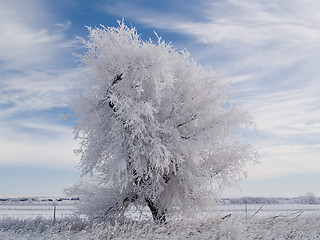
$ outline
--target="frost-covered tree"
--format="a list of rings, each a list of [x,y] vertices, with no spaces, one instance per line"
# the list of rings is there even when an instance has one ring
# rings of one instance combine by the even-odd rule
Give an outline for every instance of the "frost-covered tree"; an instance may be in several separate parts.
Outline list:
[[[173,208],[181,210],[209,203],[208,199],[221,187],[243,176],[245,164],[256,160],[256,152],[241,138],[241,127],[247,127],[252,124],[247,115],[235,105],[231,98],[233,94],[230,88],[220,80],[219,74],[201,66],[191,59],[187,51],[178,51],[157,36],[157,42],[143,41],[135,28],[128,28],[122,20],[117,28],[113,27],[89,28],[89,40],[81,39],[86,48],[85,55],[78,55],[84,73],[76,86],[76,94],[71,103],[71,107],[80,118],[75,131],[75,138],[81,140],[80,147],[76,152],[81,158],[80,165],[83,175],[92,175],[90,183],[77,185],[78,193],[82,191],[82,199],[87,203],[82,206],[83,212],[94,218],[110,219],[122,214],[131,203],[149,207],[155,220],[162,222]]]
[[[315,194],[311,192],[306,193],[304,196],[300,196],[298,199],[298,202],[304,204],[320,204],[320,203],[319,199],[315,196]]]

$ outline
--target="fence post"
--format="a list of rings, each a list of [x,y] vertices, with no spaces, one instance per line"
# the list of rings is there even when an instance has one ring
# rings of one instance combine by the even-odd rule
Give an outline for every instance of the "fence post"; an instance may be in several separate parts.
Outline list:
[[[56,219],[56,206],[58,206],[58,204],[56,200],[55,200],[52,205],[53,205],[54,209],[53,217],[54,223]]]

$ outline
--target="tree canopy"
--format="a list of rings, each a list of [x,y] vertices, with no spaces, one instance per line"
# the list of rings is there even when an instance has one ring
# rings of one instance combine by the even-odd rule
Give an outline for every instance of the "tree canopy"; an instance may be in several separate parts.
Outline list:
[[[172,208],[184,209],[213,203],[209,200],[223,186],[243,176],[245,164],[256,161],[256,151],[241,137],[241,129],[252,125],[250,117],[233,102],[233,90],[221,79],[219,74],[198,64],[191,59],[187,51],[179,51],[156,35],[157,41],[143,41],[134,27],[128,28],[122,20],[117,27],[88,28],[90,34],[87,40],[80,39],[86,48],[85,54],[78,56],[83,74],[77,83],[75,94],[70,105],[80,119],[75,130],[75,138],[80,140],[80,147],[75,151],[81,158],[79,165],[83,174],[93,176],[91,184],[77,184],[78,191],[82,191],[85,204],[81,210],[95,218],[109,219],[120,215],[132,203],[149,206],[155,220],[162,221]]]

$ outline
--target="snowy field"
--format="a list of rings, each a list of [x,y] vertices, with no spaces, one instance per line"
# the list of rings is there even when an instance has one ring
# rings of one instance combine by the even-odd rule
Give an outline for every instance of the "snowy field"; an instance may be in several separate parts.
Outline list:
[[[54,210],[54,202],[42,201],[28,201],[22,202],[17,201],[13,202],[0,202],[0,220],[7,217],[24,219],[31,218],[35,218],[39,216],[46,218],[53,218]],[[55,205],[57,204],[56,209],[56,218],[61,218],[68,215],[72,214],[75,209],[76,201],[67,200],[67,201],[56,202]]]
[[[53,221],[53,202],[32,201],[26,202],[0,202],[0,239],[7,240],[15,239],[19,240],[58,239],[168,239],[286,239],[320,239],[320,205],[288,204],[279,204],[261,205],[257,204],[241,205],[219,205],[214,209],[199,213],[191,213],[189,218],[171,220],[165,225],[158,225],[140,218],[142,221],[111,225],[109,224],[98,224],[94,225],[85,223],[84,220],[71,215],[78,201],[59,201],[56,210],[56,221]],[[142,213],[146,216],[150,216],[150,214]],[[137,212],[131,214],[138,216]]]
[[[218,214],[222,215],[233,214],[248,216],[256,215],[269,217],[280,216],[295,215],[293,214],[313,215],[315,214],[320,216],[320,204],[313,205],[309,204],[292,204],[249,204],[248,205],[242,204],[224,204],[218,205],[209,210],[202,212],[196,214],[208,217]],[[0,202],[0,219],[6,218],[8,217],[13,218],[26,219],[40,217],[51,219],[53,218],[54,210],[54,202],[42,201],[15,201],[13,202]],[[73,214],[78,201],[64,200],[63,201],[55,202],[57,204],[56,209],[56,219],[60,218],[67,217]],[[146,209],[145,211],[141,212],[133,211],[129,212],[130,216],[134,216],[136,218],[142,213],[142,216],[149,217],[150,215]]]

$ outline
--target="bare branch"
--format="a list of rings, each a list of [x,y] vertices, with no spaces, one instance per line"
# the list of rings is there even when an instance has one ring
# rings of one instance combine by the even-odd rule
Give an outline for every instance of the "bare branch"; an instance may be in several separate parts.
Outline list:
[[[191,119],[183,123],[178,124],[177,127],[178,128],[191,122],[197,119],[197,115],[195,115],[191,117]]]
[[[106,96],[106,97],[98,102],[98,106],[99,108],[104,106],[104,105],[107,101],[109,105],[112,109],[114,109],[114,105],[110,100],[108,96]],[[122,78],[123,74],[117,74],[117,75],[112,82],[112,86],[113,86],[118,83],[118,82],[122,80]],[[106,89],[106,95],[111,92],[109,88],[107,91]]]
[[[264,205],[262,205],[252,216],[252,217],[256,215],[256,214],[260,212]]]
[[[117,75],[114,79],[112,83],[112,86],[116,84],[118,82],[122,80],[122,77],[123,73],[119,74],[121,75],[117,74]]]

